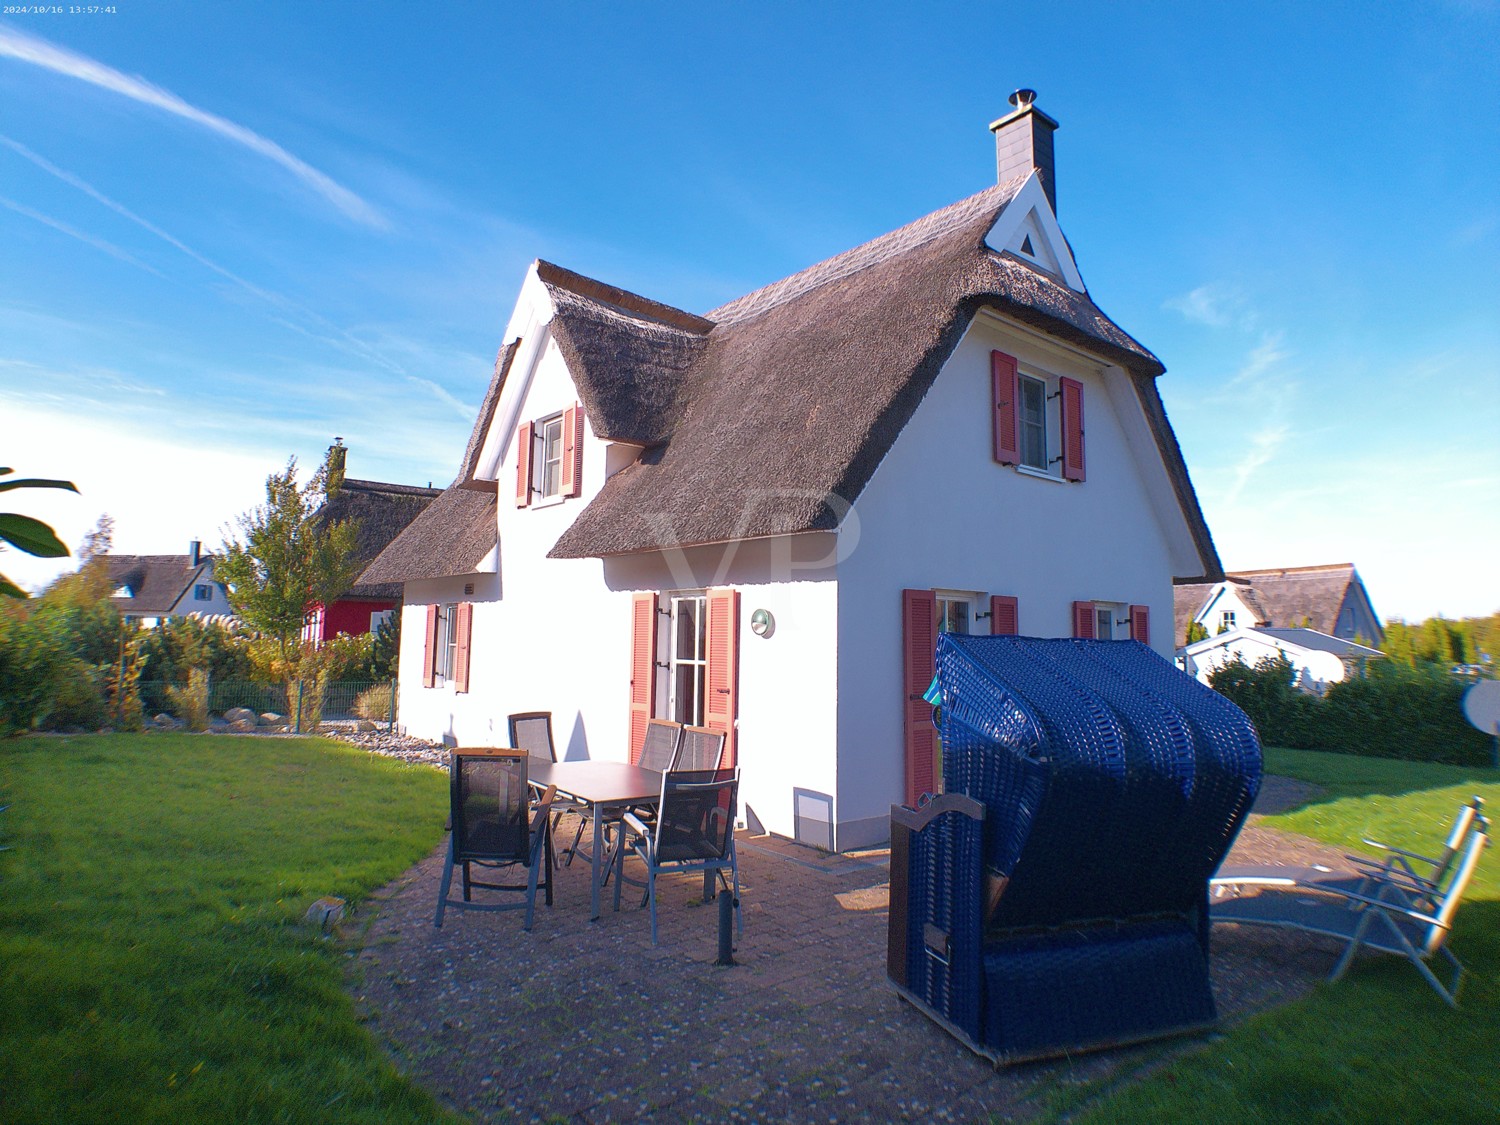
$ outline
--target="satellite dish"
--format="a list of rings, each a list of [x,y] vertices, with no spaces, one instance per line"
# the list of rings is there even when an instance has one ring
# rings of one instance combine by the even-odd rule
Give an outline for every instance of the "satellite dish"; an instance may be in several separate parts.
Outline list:
[[[1485,733],[1500,737],[1500,680],[1481,680],[1468,689],[1463,698],[1462,705],[1466,717],[1473,726]]]

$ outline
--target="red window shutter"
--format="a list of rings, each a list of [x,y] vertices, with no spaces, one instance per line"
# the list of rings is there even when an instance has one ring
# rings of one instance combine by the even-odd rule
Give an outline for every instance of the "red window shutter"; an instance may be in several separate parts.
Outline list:
[[[517,472],[516,495],[516,507],[525,507],[529,505],[532,491],[532,452],[534,436],[534,425],[530,422],[525,422],[518,427],[516,438]]]
[[[1062,376],[1059,380],[1062,401],[1063,476],[1067,481],[1085,481],[1084,422],[1083,385],[1076,380]]]
[[[1018,614],[1018,598],[1014,596],[992,595],[990,600],[991,614],[991,635],[1019,635]]]
[[[423,661],[423,677],[424,687],[430,688],[435,686],[435,677],[437,653],[437,641],[440,607],[434,604],[427,607],[424,654]]]
[[[629,714],[629,760],[633,765],[638,761],[655,700],[655,651],[657,595],[653,593],[641,593],[633,595],[632,612]]]
[[[456,608],[456,621],[454,626],[456,633],[455,667],[453,671],[456,692],[467,693],[469,689],[469,673],[473,607],[471,603],[459,603]]]
[[[1150,641],[1149,616],[1149,607],[1145,605],[1130,605],[1129,610],[1129,615],[1131,638],[1149,645]]]
[[[932,724],[932,707],[923,698],[934,676],[937,629],[936,597],[933,591],[907,589],[902,594],[903,630],[903,710],[905,721],[905,743],[906,803],[913,806],[921,795],[933,791],[936,779],[936,732]]]
[[[1073,609],[1073,637],[1083,639],[1095,639],[1095,604],[1091,601],[1076,601],[1072,603]]]
[[[704,725],[708,728],[726,734],[721,763],[726,769],[738,765],[735,723],[737,716],[737,675],[739,628],[739,591],[730,589],[710,589],[707,594],[707,639],[706,698],[704,704]]]
[[[1018,367],[1016,358],[994,349],[991,354],[992,394],[992,412],[994,459],[1001,464],[1017,464],[1019,459],[1017,412],[1018,394]]]
[[[561,486],[562,495],[572,497],[580,496],[582,487],[581,466],[584,432],[584,411],[580,404],[565,409],[562,427],[564,446],[561,468],[562,477]]]

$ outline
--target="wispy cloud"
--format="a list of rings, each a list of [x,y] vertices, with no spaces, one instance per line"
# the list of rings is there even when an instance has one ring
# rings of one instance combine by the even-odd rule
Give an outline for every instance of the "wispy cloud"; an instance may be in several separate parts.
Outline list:
[[[6,197],[0,196],[0,205],[16,213],[45,225],[127,263],[160,277],[165,275],[111,243]]]
[[[1191,322],[1213,327],[1233,327],[1249,330],[1259,321],[1256,312],[1245,295],[1233,286],[1222,282],[1213,282],[1198,287],[1183,295],[1166,301],[1162,307],[1179,313]]]
[[[1227,386],[1234,389],[1248,385],[1264,387],[1268,376],[1277,376],[1276,382],[1281,382],[1280,369],[1290,355],[1283,345],[1283,339],[1280,333],[1267,333],[1262,336],[1260,344],[1255,347],[1240,368],[1230,379]]]
[[[242,287],[256,296],[279,305],[287,304],[284,298],[261,288],[233,273],[182,242],[164,230],[102,193],[80,177],[55,165],[19,142],[0,134],[1,144],[48,173],[83,192],[102,205],[141,227],[205,267]]]
[[[1223,499],[1226,505],[1236,504],[1245,487],[1256,473],[1271,462],[1291,434],[1291,428],[1286,422],[1277,422],[1263,428],[1251,436],[1251,447],[1233,468],[1233,480]]]
[[[354,221],[379,229],[389,229],[389,221],[377,209],[350,190],[269,139],[241,125],[190,104],[178,96],[139,77],[127,75],[102,63],[11,28],[0,27],[0,57],[9,57],[90,84],[199,125],[278,164]]]

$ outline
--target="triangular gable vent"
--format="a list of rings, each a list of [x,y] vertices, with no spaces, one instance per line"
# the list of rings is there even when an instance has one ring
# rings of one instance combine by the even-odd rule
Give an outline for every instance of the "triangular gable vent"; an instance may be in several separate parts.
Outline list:
[[[1049,205],[1038,176],[1034,173],[998,217],[987,236],[986,243],[993,250],[1011,253],[1059,279],[1071,289],[1084,293],[1085,288],[1070,251]]]

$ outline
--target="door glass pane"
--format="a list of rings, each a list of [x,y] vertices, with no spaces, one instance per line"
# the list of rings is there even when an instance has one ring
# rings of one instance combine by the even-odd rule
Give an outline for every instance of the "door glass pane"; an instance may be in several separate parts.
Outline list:
[[[1113,614],[1111,610],[1105,609],[1096,609],[1096,624],[1095,635],[1097,639],[1113,639]]]

